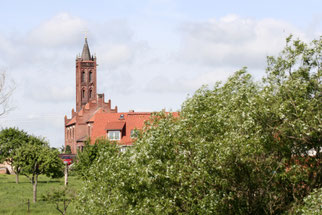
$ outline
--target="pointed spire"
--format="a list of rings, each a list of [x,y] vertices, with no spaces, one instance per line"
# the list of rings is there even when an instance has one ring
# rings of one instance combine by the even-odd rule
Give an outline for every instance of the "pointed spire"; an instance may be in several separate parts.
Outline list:
[[[87,60],[85,61],[89,60],[92,60],[90,53],[90,52],[87,40],[87,36],[85,36],[85,43],[83,47],[82,55],[81,56],[82,60]]]

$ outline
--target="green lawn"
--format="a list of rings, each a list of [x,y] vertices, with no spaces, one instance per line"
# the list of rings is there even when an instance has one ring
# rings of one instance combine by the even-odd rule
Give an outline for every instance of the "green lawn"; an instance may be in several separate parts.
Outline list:
[[[60,214],[52,203],[46,202],[42,200],[42,196],[56,188],[62,187],[64,184],[64,178],[58,179],[51,179],[47,177],[43,176],[39,177],[37,197],[38,201],[37,203],[32,203],[33,195],[32,190],[32,186],[28,179],[24,176],[20,176],[20,183],[18,184],[15,183],[15,175],[0,175],[0,214],[3,215],[11,214],[13,215],[26,214],[35,214],[54,215]],[[77,190],[80,188],[81,181],[75,177],[69,177],[69,185],[72,189]],[[67,214],[75,214],[74,210],[75,210],[73,202],[71,203],[67,210]],[[30,212],[28,213],[27,208],[27,203],[29,198],[30,202]]]

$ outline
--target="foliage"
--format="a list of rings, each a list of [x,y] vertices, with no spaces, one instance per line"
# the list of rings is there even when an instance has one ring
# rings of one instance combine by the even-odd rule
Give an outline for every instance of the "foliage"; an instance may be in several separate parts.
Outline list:
[[[301,207],[296,210],[296,214],[303,215],[320,215],[322,211],[322,188],[318,188],[320,189],[316,189],[306,197],[304,199],[304,203]]]
[[[22,168],[22,174],[27,175],[38,175],[43,174],[49,177],[54,178],[58,178],[63,176],[62,169],[63,169],[63,165],[62,161],[58,158],[59,152],[57,149],[50,148],[47,142],[40,138],[32,136],[29,137],[28,147],[19,149],[16,156],[17,162],[19,162]]]
[[[285,48],[278,57],[268,57],[267,75],[262,82],[255,82],[245,68],[237,72],[224,83],[217,83],[212,90],[204,86],[183,104],[180,117],[176,118],[163,112],[157,114],[147,123],[142,136],[138,138],[131,150],[121,154],[116,145],[107,144],[96,155],[84,179],[85,186],[79,195],[78,213],[83,214],[280,214],[289,211],[315,188],[320,188],[322,175],[320,164],[321,154],[321,108],[322,38],[314,41],[309,45],[289,37]]]
[[[55,208],[63,215],[65,215],[67,212],[67,208],[74,198],[76,194],[73,190],[68,187],[62,187],[64,188],[55,189],[52,191],[43,196],[43,200],[46,201],[50,202],[56,206]]]
[[[63,170],[63,163],[58,156],[60,152],[56,149],[53,149],[49,147],[48,143],[38,137],[30,136],[29,138],[27,147],[19,148],[14,158],[16,162],[21,168],[21,174],[25,175],[29,179],[33,186],[34,192],[34,196],[33,201],[36,202],[37,200],[37,190],[38,176],[42,174],[46,175],[47,177],[56,178],[62,177],[64,175]]]
[[[83,195],[78,196],[77,203],[78,210],[77,213],[86,214],[107,214],[106,209],[107,206],[110,207],[108,211],[113,211],[118,214],[122,214],[122,209],[118,207],[120,198],[116,202],[117,193],[119,192],[118,185],[123,183],[125,176],[119,177],[119,174],[122,174],[122,168],[124,174],[128,174],[128,165],[124,162],[126,161],[120,158],[127,153],[120,153],[117,145],[108,141],[109,140],[99,140],[100,144],[105,145],[101,149],[99,157],[92,162],[91,166],[87,170],[87,176],[83,178],[85,186],[82,189]],[[105,194],[115,193],[111,196]],[[103,162],[105,165],[100,166]],[[114,202],[116,205],[111,204]],[[128,176],[131,178],[131,175]]]
[[[98,156],[99,152],[105,147],[106,143],[107,142],[103,139],[100,139],[96,140],[94,145],[90,145],[90,140],[86,141],[84,146],[83,151],[78,151],[77,156],[75,164],[74,162],[73,170],[78,176],[86,178],[88,174],[88,170],[94,161]]]
[[[70,145],[67,145],[65,148],[64,153],[67,154],[71,154],[71,149]]]
[[[24,131],[17,128],[6,128],[0,131],[0,162],[6,161],[7,162],[13,167],[13,170],[17,176],[16,179],[17,184],[19,182],[18,177],[21,167],[15,158],[16,158],[17,151],[21,148],[25,148],[27,144],[29,137],[29,135]]]
[[[15,152],[15,150],[25,144],[28,140],[28,134],[22,130],[20,130],[17,128],[6,128],[0,131],[0,148],[1,162],[10,160],[10,158]]]

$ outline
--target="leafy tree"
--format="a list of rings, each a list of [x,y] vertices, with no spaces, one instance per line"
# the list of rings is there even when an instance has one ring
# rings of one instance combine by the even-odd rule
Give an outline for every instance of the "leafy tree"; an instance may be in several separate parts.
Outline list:
[[[119,201],[114,201],[119,191],[118,187],[118,182],[122,184],[125,176],[120,177],[121,170],[124,169],[124,174],[128,174],[128,166],[121,157],[125,156],[128,152],[120,153],[119,147],[115,143],[111,143],[107,140],[99,140],[100,144],[104,145],[106,147],[102,147],[98,157],[95,158],[88,169],[87,167],[86,175],[83,179],[86,185],[82,188],[82,195],[78,195],[77,203],[78,213],[83,214],[106,214],[112,211],[116,214],[123,214],[124,210],[120,207]],[[108,193],[114,193],[114,195],[109,196]],[[100,167],[105,169],[104,170],[99,167],[103,163],[105,164]],[[105,206],[101,205],[105,205],[109,207],[108,211]],[[86,203],[86,206],[82,205]],[[129,175],[130,179],[132,177]],[[103,198],[100,200],[98,199]]]
[[[70,145],[67,145],[65,148],[64,153],[67,154],[71,154],[71,149]]]
[[[86,178],[88,174],[88,170],[94,161],[98,156],[99,152],[104,148],[106,144],[108,144],[105,140],[101,139],[97,139],[99,140],[96,140],[94,145],[90,145],[90,140],[86,141],[84,146],[83,151],[78,151],[76,161],[73,167],[73,171],[75,171],[78,176]]]
[[[68,207],[71,202],[72,202],[76,195],[76,194],[74,191],[67,187],[65,187],[61,189],[56,189],[49,193],[43,196],[43,200],[46,201],[53,203],[56,207],[56,211],[57,210],[63,215],[65,215],[67,212]]]
[[[83,214],[258,214],[280,214],[293,211],[293,206],[301,202],[313,189],[321,187],[322,170],[320,166],[321,152],[321,108],[322,38],[307,44],[289,37],[285,48],[278,57],[268,57],[267,75],[262,82],[255,82],[245,68],[237,72],[224,83],[217,83],[212,90],[204,86],[184,102],[179,118],[163,113],[157,114],[147,123],[142,136],[138,138],[131,150],[120,154],[116,145],[108,144],[99,151],[88,170],[84,188],[79,195],[78,213]]]
[[[63,170],[63,163],[58,156],[59,155],[59,151],[55,149],[49,148],[48,143],[41,139],[30,135],[28,143],[28,147],[20,148],[18,149],[16,154],[14,158],[21,168],[21,174],[25,175],[30,181],[33,186],[33,202],[37,202],[37,192],[38,176],[41,174],[45,174],[47,177],[56,178],[62,177],[64,175]]]
[[[0,131],[0,162],[6,161],[7,163],[11,165],[13,170],[16,175],[16,183],[19,183],[19,175],[21,168],[20,163],[16,162],[15,155],[17,154],[17,150],[22,147],[26,147],[27,141],[28,143],[29,135],[25,132],[16,128],[6,128]]]

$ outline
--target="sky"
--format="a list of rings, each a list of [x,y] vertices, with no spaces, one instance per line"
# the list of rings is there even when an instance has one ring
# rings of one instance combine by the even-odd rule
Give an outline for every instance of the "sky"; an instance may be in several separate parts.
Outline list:
[[[285,45],[285,38],[291,34],[295,37],[308,42],[322,36],[322,0],[270,0],[256,1],[246,0],[242,1],[194,0],[100,0],[57,0],[53,1],[37,0],[0,0],[0,73],[6,72],[6,87],[16,87],[9,103],[12,110],[0,118],[0,128],[17,127],[37,136],[45,137],[54,148],[64,145],[64,115],[71,116],[71,109],[75,107],[75,60],[77,55],[81,53],[86,32],[91,53],[96,55],[98,64],[97,73],[97,93],[104,93],[106,99],[111,99],[113,108],[117,104],[119,112],[136,111],[178,111],[184,101],[203,85],[213,86],[217,81],[224,81],[237,70],[246,66],[256,81],[265,76],[266,56],[277,55]]]

